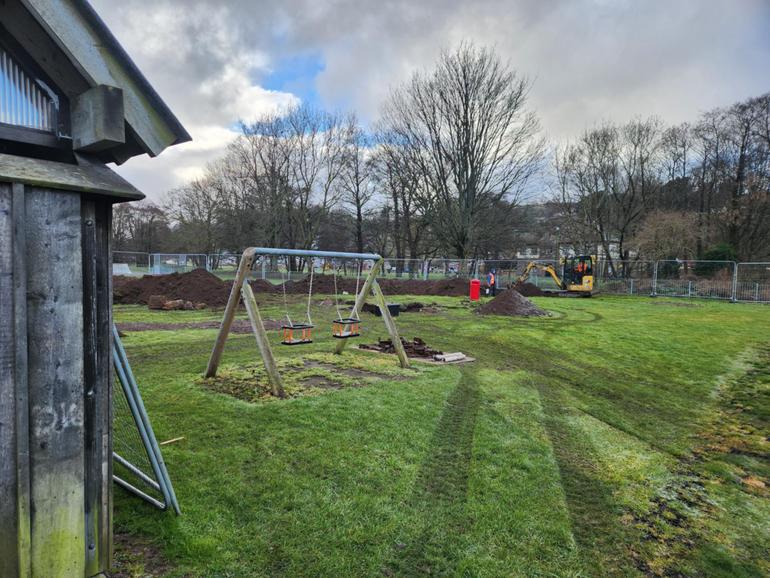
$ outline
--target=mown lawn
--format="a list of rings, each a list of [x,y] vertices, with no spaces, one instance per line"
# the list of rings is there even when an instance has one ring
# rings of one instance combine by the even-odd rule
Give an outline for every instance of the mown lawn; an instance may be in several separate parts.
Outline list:
[[[393,300],[435,301],[444,308],[437,314],[403,314],[396,320],[405,337],[419,336],[444,351],[461,350],[477,358],[475,364],[448,367],[424,366],[406,373],[392,368],[396,360],[353,350],[343,355],[340,368],[369,366],[384,376],[343,389],[278,401],[255,396],[251,403],[214,390],[200,380],[216,333],[212,330],[129,332],[124,341],[159,439],[186,438],[163,449],[183,512],[181,517],[160,513],[116,488],[115,523],[119,532],[157,551],[165,563],[146,563],[139,554],[116,552],[123,574],[143,576],[157,567],[170,576],[634,576],[641,575],[750,576],[769,575],[770,511],[768,439],[770,428],[770,307],[639,298],[536,299],[554,315],[540,319],[480,317],[458,298],[398,298]],[[313,310],[317,341],[308,347],[273,347],[285,370],[302,364],[301,355],[326,360],[333,345],[328,325],[335,308],[317,305]],[[260,377],[256,348],[251,335],[233,335],[224,354],[225,376]],[[220,312],[150,312],[141,307],[118,306],[116,321],[183,322],[218,319]],[[386,335],[380,319],[364,315],[365,342]],[[279,298],[263,298],[263,317],[281,318]],[[294,316],[301,319],[302,297],[291,297]]]

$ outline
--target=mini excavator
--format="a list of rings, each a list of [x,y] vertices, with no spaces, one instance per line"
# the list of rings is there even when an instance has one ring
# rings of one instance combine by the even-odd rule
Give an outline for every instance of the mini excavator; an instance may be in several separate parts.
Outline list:
[[[533,270],[540,270],[550,275],[559,288],[555,291],[544,291],[545,295],[564,296],[576,296],[591,297],[593,290],[594,280],[593,267],[595,257],[588,255],[561,258],[561,265],[562,271],[560,276],[553,265],[534,262],[528,263],[523,273],[516,280],[516,284],[525,282]]]

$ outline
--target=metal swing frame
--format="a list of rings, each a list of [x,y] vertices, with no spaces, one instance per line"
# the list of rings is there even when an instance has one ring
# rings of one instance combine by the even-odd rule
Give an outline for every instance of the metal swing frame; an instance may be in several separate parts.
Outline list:
[[[385,325],[395,349],[401,367],[408,368],[410,364],[398,333],[396,325],[387,306],[384,295],[376,279],[385,261],[379,254],[304,250],[256,247],[250,247],[243,252],[215,343],[207,366],[205,377],[215,377],[239,303],[243,299],[254,335],[269,378],[273,395],[285,398],[283,384],[252,288],[246,280],[249,272],[252,268],[257,257],[264,255],[338,259],[373,260],[375,264],[369,272],[363,285],[356,297],[354,311],[360,311],[369,296],[373,296],[380,310]],[[348,339],[342,338],[337,341],[335,353],[340,355],[343,351]]]

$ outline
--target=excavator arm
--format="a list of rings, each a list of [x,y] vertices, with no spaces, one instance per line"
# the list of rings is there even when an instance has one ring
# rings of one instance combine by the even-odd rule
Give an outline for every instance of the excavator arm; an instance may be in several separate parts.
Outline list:
[[[559,288],[564,289],[564,285],[561,279],[555,269],[552,265],[545,265],[534,262],[527,263],[527,265],[523,273],[517,278],[517,283],[523,283],[528,279],[531,272],[536,269],[540,270],[550,275]]]

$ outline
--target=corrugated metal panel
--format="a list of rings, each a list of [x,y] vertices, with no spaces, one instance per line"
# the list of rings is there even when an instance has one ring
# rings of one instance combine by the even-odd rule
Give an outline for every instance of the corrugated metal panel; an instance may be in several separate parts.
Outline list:
[[[40,85],[26,73],[10,55],[0,46],[0,122],[18,126],[56,133],[56,103]]]

